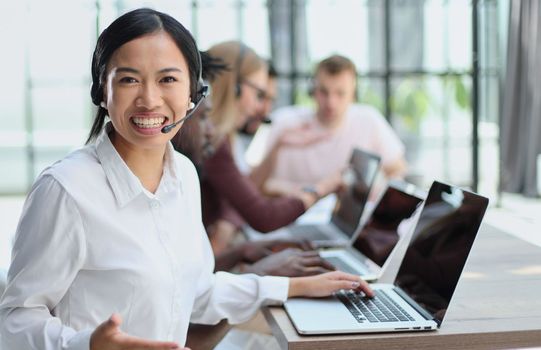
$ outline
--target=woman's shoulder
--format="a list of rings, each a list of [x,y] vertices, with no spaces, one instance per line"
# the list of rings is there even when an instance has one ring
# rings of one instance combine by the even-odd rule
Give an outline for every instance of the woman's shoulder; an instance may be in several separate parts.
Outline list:
[[[57,161],[44,169],[42,173],[62,177],[87,171],[88,168],[93,168],[99,165],[99,161],[96,155],[96,153],[92,146],[85,146],[71,152],[63,158]]]
[[[186,176],[192,179],[198,180],[197,172],[195,166],[189,158],[184,155],[180,153],[175,151],[173,154],[174,163],[176,167],[181,175],[182,176]]]
[[[175,151],[173,152],[172,152],[174,159],[175,164],[179,167],[187,170],[192,168],[195,172],[195,167],[191,160],[183,154],[179,152]]]
[[[53,178],[65,188],[71,188],[80,183],[84,183],[91,179],[96,180],[103,171],[95,151],[95,148],[91,146],[85,146],[76,150],[74,150],[62,159],[57,161],[43,170],[39,176],[38,180],[45,177]]]

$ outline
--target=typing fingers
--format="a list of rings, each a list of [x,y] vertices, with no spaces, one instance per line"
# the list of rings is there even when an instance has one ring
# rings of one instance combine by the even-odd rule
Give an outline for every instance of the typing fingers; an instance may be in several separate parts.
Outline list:
[[[353,289],[358,292],[363,292],[369,297],[374,297],[374,292],[370,287],[368,283],[358,276],[340,271],[334,271],[329,274],[330,278],[335,280],[337,286],[342,286],[341,289]]]

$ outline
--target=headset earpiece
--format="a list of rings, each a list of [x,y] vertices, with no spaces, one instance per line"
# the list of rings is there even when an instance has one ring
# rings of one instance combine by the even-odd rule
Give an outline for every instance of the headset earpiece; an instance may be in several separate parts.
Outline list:
[[[197,56],[199,68],[198,80],[196,86],[196,91],[195,95],[190,104],[190,109],[192,109],[203,99],[207,96],[208,92],[208,87],[205,83],[203,79],[203,65],[201,55],[201,54],[198,49],[197,52]]]
[[[202,78],[203,74],[203,67],[202,60],[200,52],[196,48],[197,59],[199,67],[199,71],[194,100],[190,101],[188,112],[186,115],[175,122],[171,124],[164,126],[161,130],[162,133],[168,133],[172,130],[178,125],[186,120],[192,116],[207,95],[209,90],[207,84],[206,86]]]

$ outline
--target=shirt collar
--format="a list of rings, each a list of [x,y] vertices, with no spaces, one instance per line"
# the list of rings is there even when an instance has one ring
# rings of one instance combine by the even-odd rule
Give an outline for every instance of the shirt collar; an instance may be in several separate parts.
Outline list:
[[[170,142],[167,142],[164,160],[164,168],[162,177],[160,185],[158,189],[157,193],[162,192],[166,193],[178,190],[180,189],[182,192],[182,186],[181,175],[176,163],[175,158],[176,151]]]
[[[101,133],[96,140],[95,146],[98,158],[104,171],[106,177],[110,185],[118,205],[123,207],[142,193],[149,193],[144,188],[141,182],[129,168],[122,158],[118,153],[110,140],[108,135],[113,129],[112,125],[109,121],[103,129]],[[175,190],[181,189],[181,183],[175,161],[174,150],[170,142],[166,146],[164,166],[162,178],[155,196]]]

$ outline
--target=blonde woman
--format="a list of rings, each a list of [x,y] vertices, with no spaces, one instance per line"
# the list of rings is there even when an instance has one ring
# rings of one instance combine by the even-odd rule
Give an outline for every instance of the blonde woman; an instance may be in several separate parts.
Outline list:
[[[212,108],[210,112],[217,133],[215,154],[204,162],[202,186],[203,218],[212,240],[214,233],[224,232],[224,222],[236,227],[246,223],[256,230],[263,232],[271,231],[292,223],[321,197],[333,192],[339,188],[340,179],[338,175],[327,179],[309,188],[293,188],[279,197],[266,197],[250,178],[242,174],[236,164],[233,154],[233,140],[237,132],[249,118],[260,114],[266,97],[265,92],[268,76],[268,68],[266,62],[247,46],[239,42],[230,41],[218,44],[209,49],[208,53],[215,58],[221,59],[229,69],[210,80]],[[281,142],[296,142],[288,135],[283,138]]]

